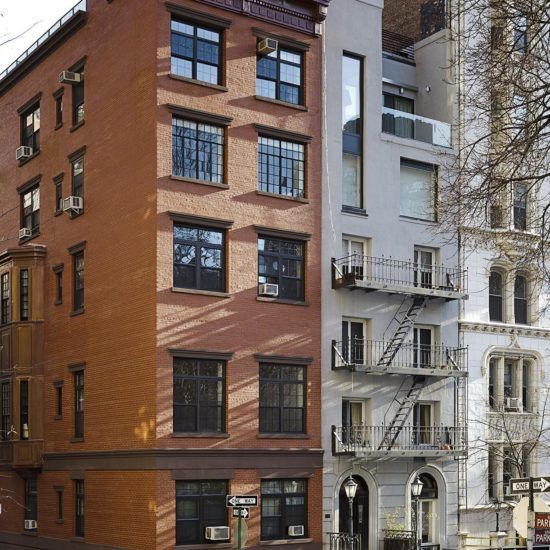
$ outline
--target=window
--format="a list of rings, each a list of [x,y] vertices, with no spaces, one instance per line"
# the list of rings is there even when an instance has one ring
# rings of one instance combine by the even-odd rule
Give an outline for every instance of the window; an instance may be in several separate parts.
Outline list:
[[[433,165],[418,162],[405,159],[401,159],[400,176],[400,215],[408,217],[429,221],[436,221],[437,171],[437,167]]]
[[[522,54],[527,52],[527,19],[524,15],[516,14],[513,21],[514,28],[513,45],[513,51],[518,52]]]
[[[259,284],[269,283],[278,285],[278,298],[304,301],[304,242],[268,237],[259,237],[258,241],[259,255],[259,269],[258,280]]]
[[[414,100],[412,99],[387,93],[383,93],[383,104],[382,127],[383,132],[402,137],[411,139],[415,139],[415,118],[404,115],[400,115],[394,111],[397,111],[401,113],[414,114]]]
[[[414,285],[424,288],[434,288],[434,263],[435,251],[432,249],[423,248],[419,247],[415,247],[414,252]]]
[[[80,157],[72,161],[72,169],[71,192],[72,196],[83,197],[84,177],[84,157]]]
[[[35,104],[21,115],[21,145],[31,147],[34,153],[38,152],[40,148],[40,108],[39,104]]]
[[[348,320],[342,320],[342,355],[344,360],[351,364],[363,365],[365,361],[365,348],[366,344],[365,337],[365,321]]]
[[[73,254],[73,311],[80,311],[84,309],[84,250]]]
[[[0,323],[3,324],[10,322],[10,295],[9,274],[7,271],[0,276],[1,305],[0,310]]]
[[[529,392],[530,382],[529,378],[530,378],[532,370],[532,366],[529,362],[524,360],[522,368],[522,404],[524,412],[530,412],[532,409],[531,397]]]
[[[514,286],[514,308],[515,324],[528,324],[528,310],[527,289],[528,287],[526,277],[516,274]]]
[[[213,84],[221,84],[221,73],[220,69],[221,53],[220,45],[221,39],[221,33],[215,30],[185,22],[172,19],[171,24],[171,73],[180,76]]]
[[[37,520],[37,502],[38,498],[37,485],[37,480],[36,475],[32,475],[25,480],[25,503],[24,520]],[[36,529],[29,529],[32,531],[36,531]]]
[[[530,397],[535,393],[536,383],[535,375],[536,371],[536,364],[532,356],[518,356],[494,355],[489,358],[488,383],[489,406],[491,410],[516,413],[521,412],[530,412],[534,410],[536,401]]]
[[[305,385],[305,366],[260,364],[259,389],[259,432],[264,433],[306,433]]]
[[[342,241],[342,257],[348,260],[340,266],[344,274],[353,273],[357,279],[361,279],[363,276],[366,268],[368,274],[372,271],[370,258],[368,256],[368,242],[354,237],[343,236]]]
[[[75,536],[80,537],[84,537],[85,529],[85,507],[84,480],[74,480],[75,500]]]
[[[307,536],[306,480],[302,479],[290,479],[286,480],[261,480],[261,540],[283,540],[289,538],[288,527],[298,525],[304,526],[304,536]]]
[[[359,209],[363,207],[362,188],[362,142],[363,126],[362,113],[363,109],[362,62],[360,58],[344,55],[342,59],[342,141],[343,145],[342,160],[342,205]]]
[[[514,478],[527,477],[530,469],[530,445],[527,443],[519,443],[510,447],[501,444],[493,444],[489,446],[488,453],[488,497],[489,501],[496,499],[503,500],[511,479]]]
[[[21,380],[19,384],[20,394],[20,400],[19,404],[20,408],[20,439],[25,440],[29,439],[29,384],[28,380]]]
[[[81,124],[84,120],[84,76],[83,69],[81,68],[75,71],[81,73],[81,82],[78,83],[71,86],[72,88],[72,99],[73,105],[72,122],[74,126]]]
[[[74,438],[80,439],[84,437],[84,371],[79,371],[74,373],[75,403],[74,401],[75,421],[75,427]]]
[[[62,383],[58,383],[55,387],[56,401],[56,415],[58,418],[62,418],[63,408],[63,388]]]
[[[225,432],[226,427],[225,416],[226,391],[225,372],[226,366],[224,361],[181,358],[174,358],[173,369],[173,432],[211,432],[220,433]]]
[[[256,93],[261,96],[278,100],[293,104],[303,104],[302,73],[302,55],[300,52],[291,50],[284,47],[280,47],[276,50],[266,55],[258,55],[257,64]]]
[[[10,440],[11,422],[11,389],[10,382],[1,382],[1,396],[2,400],[1,407],[2,407],[1,428],[0,439],[5,441]]]
[[[63,209],[63,192],[62,188],[63,174],[57,176],[53,179],[54,183],[55,191],[55,213],[61,213]]]
[[[496,393],[495,392],[497,377],[497,363],[495,359],[491,359],[489,363],[489,382],[488,387],[489,407],[494,410],[497,409]]]
[[[173,175],[219,183],[223,182],[224,144],[224,128],[212,125],[174,117],[172,123],[172,171]]]
[[[225,231],[204,227],[186,225],[175,223],[173,230],[173,244],[174,248],[173,255],[173,270],[174,287],[222,292],[226,289],[225,260]]]
[[[57,521],[59,522],[63,521],[63,490],[59,489],[56,489],[57,505]]]
[[[62,126],[63,122],[63,97],[64,89],[62,88],[53,94],[55,105],[55,130]]]
[[[226,506],[226,498],[228,491],[228,481],[219,481],[176,481],[176,544],[178,545],[210,543],[205,538],[206,526],[228,526],[228,510]]]
[[[504,366],[503,377],[503,392],[504,398],[506,403],[507,398],[512,398],[514,395],[514,380],[515,366],[515,362],[509,360],[505,360]]]
[[[433,364],[438,358],[432,358],[433,344],[433,329],[424,327],[414,326],[413,329],[413,366],[420,368],[430,368],[436,365]]]
[[[33,235],[39,232],[40,195],[39,186],[35,186],[35,187],[21,194],[21,227],[30,229]]]
[[[429,474],[423,473],[418,476],[423,484],[422,491],[419,500],[419,516],[418,521],[420,526],[421,542],[424,544],[435,544],[439,541],[438,500],[438,488],[435,479]]]
[[[20,277],[20,286],[19,290],[20,294],[20,321],[29,321],[29,269],[20,269],[19,273]]]
[[[524,184],[516,184],[514,191],[514,205],[513,209],[514,223],[514,229],[521,231],[526,231],[527,227],[527,186]]]
[[[304,197],[304,175],[305,153],[303,144],[286,141],[262,136],[258,137],[258,174],[259,190],[279,195],[294,197]]]
[[[63,269],[63,265],[58,265],[53,267],[55,286],[54,290],[55,294],[55,300],[53,304],[58,305],[62,303],[63,292],[62,281]]]
[[[503,281],[503,277],[500,272],[492,270],[490,273],[489,282],[489,315],[490,321],[494,321],[503,322],[503,294],[504,290]]]

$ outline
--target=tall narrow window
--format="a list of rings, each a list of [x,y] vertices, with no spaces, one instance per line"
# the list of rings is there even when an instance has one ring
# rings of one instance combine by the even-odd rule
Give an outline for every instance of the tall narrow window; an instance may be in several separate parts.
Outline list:
[[[0,277],[1,306],[0,309],[0,323],[3,324],[10,322],[10,296],[9,273],[5,271]]]
[[[495,450],[490,446],[488,450],[487,463],[487,492],[489,500],[491,501],[497,497],[497,490],[496,483],[497,483],[495,471],[496,469],[496,461]]]
[[[413,366],[420,368],[430,368],[434,366],[432,356],[433,336],[433,332],[432,328],[413,327]]]
[[[360,365],[364,364],[365,356],[365,347],[366,343],[365,338],[365,323],[362,321],[342,320],[342,356],[344,360],[350,364],[356,364]]]
[[[40,190],[39,186],[35,186],[35,187],[21,194],[21,228],[26,228],[31,230],[32,234],[38,233],[39,229],[40,198]]]
[[[433,165],[402,158],[400,166],[400,215],[412,218],[429,221],[436,221],[437,183],[437,167]]]
[[[84,307],[84,250],[73,254],[73,311],[81,311]]]
[[[529,393],[529,387],[531,372],[531,365],[529,361],[524,360],[522,370],[523,370],[522,377],[522,404],[524,412],[531,412],[532,406]]]
[[[278,100],[293,104],[303,104],[304,100],[303,96],[302,79],[302,52],[291,50],[282,46],[267,54],[258,54],[257,63],[256,93],[261,96]]]
[[[84,177],[84,156],[72,161],[72,196],[83,197]]]
[[[38,502],[37,479],[35,474],[25,480],[25,508],[24,519],[28,521],[29,520],[37,521],[37,506]],[[30,528],[25,527],[25,530],[36,531],[36,525],[34,522]]]
[[[54,295],[55,297],[54,304],[57,305],[62,303],[63,293],[62,279],[63,269],[63,264],[60,264],[53,267],[54,279]]]
[[[81,80],[79,83],[72,85],[73,117],[73,126],[76,126],[84,121],[84,75],[82,67],[76,72],[79,72],[81,76]]]
[[[56,402],[56,417],[61,418],[63,413],[63,387],[62,383],[63,382],[59,383],[55,386]]]
[[[38,152],[40,148],[40,108],[39,104],[35,104],[21,115],[21,145],[31,147],[34,153]]]
[[[62,522],[63,518],[63,490],[61,489],[56,489],[57,503],[57,520]]]
[[[75,403],[74,401],[75,421],[75,427],[74,438],[84,438],[84,371],[79,371],[74,373]]]
[[[513,24],[514,28],[513,45],[513,50],[520,53],[526,53],[527,49],[527,19],[524,15],[516,13],[514,17]]]
[[[514,228],[521,231],[525,231],[527,228],[527,201],[528,193],[526,184],[516,184],[514,191]]]
[[[528,311],[527,288],[527,282],[526,277],[518,274],[515,278],[514,289],[514,306],[515,324],[528,324]]]
[[[53,95],[55,104],[55,130],[61,127],[63,123],[63,98],[64,88],[60,88],[60,89],[56,91]]]
[[[491,321],[494,321],[503,322],[503,277],[498,271],[491,271],[489,279],[489,317]]]
[[[74,480],[75,496],[75,536],[80,537],[84,537],[85,531],[85,509],[84,480]]]
[[[307,536],[307,509],[306,505],[307,485],[307,479],[289,479],[285,480],[261,480],[261,540],[282,540],[289,539],[289,526],[300,525],[304,527],[304,536]]]
[[[29,320],[29,269],[20,269],[20,289],[19,287],[20,295],[20,320],[25,321]]]
[[[20,383],[20,438],[23,440],[29,439],[29,384],[28,380],[21,380]]]
[[[55,213],[59,213],[62,212],[63,206],[63,190],[62,186],[63,178],[63,174],[59,174],[59,175],[53,178],[55,193]]]
[[[488,389],[489,407],[494,410],[498,409],[497,408],[496,395],[497,367],[498,364],[496,359],[491,359],[489,363],[489,380]]]
[[[344,54],[342,61],[342,129],[343,133],[342,140],[343,145],[342,168],[342,196],[343,206],[358,208],[363,208],[362,176],[363,150],[362,136],[363,132],[362,107],[363,103],[362,72],[362,59]]]
[[[515,362],[506,359],[504,364],[503,381],[503,393],[505,401],[509,398],[516,397],[514,393],[514,384]]]
[[[502,480],[502,484],[503,488],[509,486],[510,479],[518,476],[514,475],[516,470],[514,462],[514,451],[510,448],[504,448],[503,450],[502,471],[503,475]]]
[[[11,422],[11,387],[10,382],[1,382],[1,399],[2,397],[1,409],[2,417],[1,415],[0,439],[5,441],[10,440]]]

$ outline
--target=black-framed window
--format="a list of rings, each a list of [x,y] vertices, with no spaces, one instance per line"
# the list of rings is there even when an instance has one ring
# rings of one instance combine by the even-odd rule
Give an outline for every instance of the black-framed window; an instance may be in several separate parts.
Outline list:
[[[490,273],[489,282],[489,317],[491,321],[503,322],[503,294],[504,292],[503,277],[500,272],[492,270]]]
[[[531,362],[524,359],[522,366],[522,406],[524,412],[530,412],[533,407],[529,390],[530,383],[530,379],[533,371]]]
[[[217,30],[172,18],[171,25],[171,74],[213,84],[221,84],[221,41],[222,33]]]
[[[83,197],[84,179],[84,155],[70,162],[72,166],[71,171],[71,195],[79,197]]]
[[[288,533],[289,526],[304,526],[304,536],[307,536],[307,479],[286,479],[284,480],[261,480],[261,540],[282,540],[291,538]]]
[[[303,104],[304,100],[303,95],[303,53],[284,47],[279,47],[278,49],[266,55],[258,55],[257,62],[256,93],[261,96],[278,100],[293,104]]]
[[[299,197],[304,197],[305,148],[304,144],[272,138],[267,136],[258,136],[258,178],[259,190],[284,196]]]
[[[226,402],[226,366],[225,361],[182,358],[174,358],[173,369],[173,432],[213,432],[220,433],[225,432]]]
[[[258,239],[258,284],[269,283],[278,285],[278,297],[281,298],[302,301],[304,300],[304,253],[305,243],[301,241],[282,239],[261,235]]]
[[[63,412],[63,386],[60,384],[55,386],[56,411],[56,416],[61,417]]]
[[[25,440],[29,439],[29,380],[22,380],[19,382],[20,414],[20,439]]]
[[[73,310],[78,311],[84,309],[84,250],[73,254]]]
[[[34,235],[39,231],[40,211],[40,189],[38,185],[21,194],[21,227],[30,229]]]
[[[85,489],[84,480],[75,480],[74,483],[75,505],[75,536],[80,537],[84,537],[85,531]]]
[[[437,221],[437,188],[438,168],[436,165],[420,162],[405,158],[401,158],[400,165],[400,215],[416,219],[431,221]]]
[[[522,275],[516,275],[514,285],[514,316],[516,324],[528,324],[528,295],[527,297],[528,286],[526,277]]]
[[[174,287],[224,292],[226,287],[225,274],[225,231],[219,229],[174,223],[173,234],[173,275]]]
[[[305,401],[306,367],[293,365],[266,364],[262,362],[259,369],[259,432],[264,433],[306,433],[306,408]]]
[[[514,389],[514,377],[516,370],[516,361],[506,359],[504,363],[503,378],[503,394],[504,398],[512,398],[516,397]]]
[[[25,321],[29,320],[30,310],[29,308],[30,304],[30,289],[29,270],[25,268],[19,270],[20,282],[19,289],[20,305],[20,320]]]
[[[62,211],[63,207],[63,201],[62,180],[60,179],[54,181],[55,193],[55,212],[57,213]]]
[[[63,265],[53,267],[55,289],[54,287],[55,299],[54,304],[58,305],[62,303],[63,293]]]
[[[36,475],[32,475],[25,480],[25,501],[24,520],[33,520],[37,521],[38,490],[37,489],[37,479]],[[35,531],[37,529],[26,529],[31,531]]]
[[[494,359],[489,360],[489,378],[488,389],[489,407],[494,410],[498,409],[497,408],[496,386],[498,367],[498,362]]]
[[[228,491],[228,481],[210,480],[212,481],[176,481],[176,545],[210,543],[205,538],[206,527],[213,526],[228,526],[228,510],[226,506],[226,498]]]
[[[11,439],[9,433],[11,429],[11,385],[9,381],[1,382],[1,396],[2,400],[1,407],[1,428],[0,439],[6,441]]]
[[[40,105],[37,103],[31,107],[21,115],[21,145],[25,146],[32,147],[33,153],[36,153],[40,148]]]
[[[172,171],[173,175],[219,183],[223,183],[224,171],[224,127],[173,117],[172,124]]]
[[[72,121],[73,125],[77,125],[84,121],[85,110],[84,95],[84,78],[83,67],[75,71],[81,74],[81,81],[71,86],[72,88]]]
[[[74,438],[84,438],[84,371],[78,371],[74,373],[74,411],[75,415]]]
[[[10,287],[9,272],[4,272],[0,277],[0,324],[4,324],[10,322],[11,317],[10,314]]]
[[[59,521],[63,521],[63,490],[59,489],[56,489],[57,511],[57,518],[55,518]]]
[[[527,228],[527,200],[528,196],[527,187],[525,184],[516,184],[514,191],[514,205],[513,209],[514,223],[514,228],[520,231],[525,231]]]
[[[61,126],[63,122],[63,94],[59,94],[54,98],[55,104],[55,127],[57,128]]]

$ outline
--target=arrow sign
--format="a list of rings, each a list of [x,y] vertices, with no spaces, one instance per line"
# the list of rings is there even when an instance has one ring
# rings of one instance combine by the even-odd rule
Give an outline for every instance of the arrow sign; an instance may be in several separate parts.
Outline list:
[[[529,493],[529,478],[521,478],[517,479],[511,479],[509,484],[510,490],[510,494],[524,494]],[[550,492],[550,477],[538,477],[533,479],[533,492],[537,493],[546,492]]]
[[[227,495],[226,500],[226,507],[258,507],[258,495],[250,496],[243,496]]]
[[[232,516],[235,517],[240,517],[244,519],[248,519],[250,515],[249,508],[234,507],[232,510]]]

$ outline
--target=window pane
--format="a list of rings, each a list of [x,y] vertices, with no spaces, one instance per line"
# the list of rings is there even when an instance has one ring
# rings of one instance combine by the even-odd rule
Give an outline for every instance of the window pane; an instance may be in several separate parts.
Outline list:
[[[406,216],[420,219],[431,220],[435,220],[435,195],[434,175],[433,171],[415,168],[407,165],[401,164],[401,169],[400,173],[401,179],[400,208],[400,214]]]
[[[361,87],[360,83],[361,67],[361,61],[355,58],[344,56],[342,62],[342,111],[343,131],[355,134],[361,134]]]

